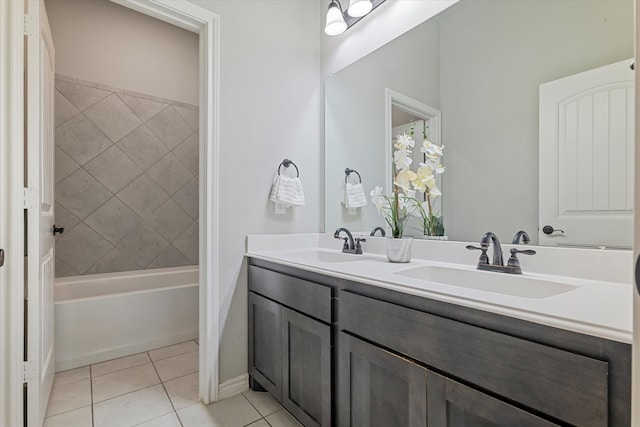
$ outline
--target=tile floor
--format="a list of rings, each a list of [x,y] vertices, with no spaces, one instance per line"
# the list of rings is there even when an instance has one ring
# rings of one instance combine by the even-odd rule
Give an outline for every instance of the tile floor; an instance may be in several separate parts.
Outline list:
[[[133,426],[162,427],[300,427],[299,423],[270,396],[266,393],[248,391],[207,406],[198,401],[198,345],[194,340],[183,343],[67,371],[56,374],[44,426],[49,427],[129,427]]]

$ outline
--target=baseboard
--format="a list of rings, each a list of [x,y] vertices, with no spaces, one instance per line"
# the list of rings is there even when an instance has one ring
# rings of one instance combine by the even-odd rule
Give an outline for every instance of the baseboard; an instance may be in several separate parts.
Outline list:
[[[75,357],[62,360],[56,360],[55,368],[56,372],[60,372],[109,360],[139,353],[170,345],[181,343],[198,338],[198,331],[155,339],[139,343],[101,350],[96,352],[81,354]]]
[[[248,378],[248,374],[244,374],[237,377],[228,380],[219,385],[218,390],[218,399],[221,400],[226,398],[231,397],[244,391],[248,390],[249,386]]]

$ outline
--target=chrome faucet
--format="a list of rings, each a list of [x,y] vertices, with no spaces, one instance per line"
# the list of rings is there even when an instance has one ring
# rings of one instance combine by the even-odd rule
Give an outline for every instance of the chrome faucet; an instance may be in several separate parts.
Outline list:
[[[520,244],[522,241],[522,244],[526,244],[530,243],[530,238],[527,232],[523,230],[519,230],[514,236],[512,242],[512,244]]]
[[[348,229],[341,227],[336,230],[334,234],[334,238],[344,240],[342,251],[344,253],[359,254],[363,254],[361,242],[366,242],[366,239],[362,238],[356,238],[354,243],[354,239],[351,233]],[[345,238],[341,237],[339,233],[344,232],[348,236]]]
[[[380,231],[381,236],[384,237],[386,236],[386,232],[382,227],[378,226],[374,228],[373,229],[370,234],[370,236],[375,236],[376,232],[379,231]]]
[[[490,271],[495,271],[514,274],[523,274],[516,254],[533,255],[537,253],[533,250],[519,250],[513,247],[510,251],[511,255],[506,266],[504,266],[502,249],[499,241],[496,235],[491,232],[487,232],[482,237],[479,247],[467,244],[466,248],[470,250],[480,250],[481,254],[476,269]],[[490,244],[493,244],[493,259],[492,264],[489,264],[487,253]],[[527,234],[524,231],[522,233]]]
[[[490,243],[493,245],[493,265],[500,266],[504,266],[503,259],[503,255],[501,245],[497,236],[497,235],[492,232],[486,232],[482,237],[480,243],[482,247],[488,247]]]

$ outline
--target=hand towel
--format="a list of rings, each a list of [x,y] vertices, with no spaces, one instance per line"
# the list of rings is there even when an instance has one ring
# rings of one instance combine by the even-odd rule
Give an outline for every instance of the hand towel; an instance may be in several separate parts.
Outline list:
[[[361,207],[367,205],[367,202],[363,187],[361,183],[354,184],[346,183],[343,187],[343,192],[342,201],[348,209]]]
[[[274,180],[270,197],[270,200],[276,203],[280,203],[289,206],[305,206],[305,201],[304,194],[301,182],[298,177],[288,177],[281,175],[277,175]]]

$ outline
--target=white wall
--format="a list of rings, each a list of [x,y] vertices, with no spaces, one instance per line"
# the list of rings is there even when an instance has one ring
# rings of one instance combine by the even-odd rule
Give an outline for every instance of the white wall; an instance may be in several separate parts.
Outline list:
[[[220,251],[221,283],[220,294],[221,306],[220,382],[247,373],[247,278],[244,264],[245,240],[247,234],[314,232],[320,231],[322,174],[319,159],[324,155],[320,137],[321,124],[320,34],[321,29],[317,3],[312,1],[193,0],[199,5],[220,15],[221,38],[220,161],[221,190],[220,197]],[[288,210],[286,215],[275,215],[273,205],[268,199],[272,178],[279,164],[286,156],[298,165],[305,192],[306,206]]]
[[[45,0],[46,6],[56,50],[56,73],[80,79],[196,105],[198,104],[198,62],[199,54],[198,35],[116,4],[108,0]]]

